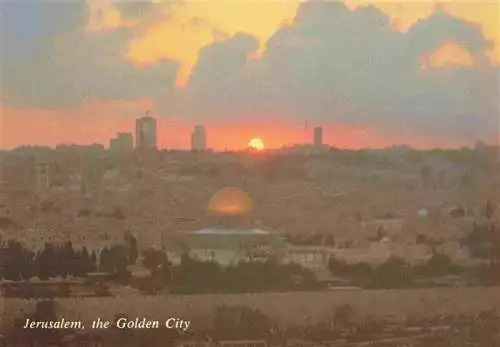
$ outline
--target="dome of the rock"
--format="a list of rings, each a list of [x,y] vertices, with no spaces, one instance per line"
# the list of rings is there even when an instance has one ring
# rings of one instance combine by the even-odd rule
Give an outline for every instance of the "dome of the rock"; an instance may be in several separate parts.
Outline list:
[[[232,187],[227,187],[216,192],[210,200],[207,207],[207,211],[211,214],[232,216],[233,215],[246,215],[252,212],[252,200],[248,194],[238,188]]]

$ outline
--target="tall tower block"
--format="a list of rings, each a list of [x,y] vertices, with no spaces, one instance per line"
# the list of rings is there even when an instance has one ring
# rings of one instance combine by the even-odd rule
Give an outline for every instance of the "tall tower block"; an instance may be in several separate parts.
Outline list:
[[[316,127],[314,128],[313,137],[313,142],[314,146],[319,147],[323,146],[323,128],[321,127]]]
[[[206,133],[205,128],[201,125],[196,125],[193,130],[193,131],[191,135],[191,149],[194,151],[202,151],[206,150]]]
[[[157,120],[150,116],[150,111],[146,111],[146,116],[140,118],[136,120],[136,149],[157,149]]]

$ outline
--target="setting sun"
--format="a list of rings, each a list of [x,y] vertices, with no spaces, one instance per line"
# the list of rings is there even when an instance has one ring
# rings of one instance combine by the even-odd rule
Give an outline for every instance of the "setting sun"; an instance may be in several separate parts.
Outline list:
[[[248,146],[249,148],[257,150],[262,150],[266,147],[265,146],[263,142],[260,138],[254,138],[249,141]]]

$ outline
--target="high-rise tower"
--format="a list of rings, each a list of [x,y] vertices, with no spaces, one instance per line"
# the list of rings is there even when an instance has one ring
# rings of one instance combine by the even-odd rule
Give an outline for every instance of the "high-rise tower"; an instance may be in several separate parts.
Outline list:
[[[157,122],[155,118],[150,117],[150,111],[146,111],[146,116],[140,118],[136,120],[136,149],[157,149]]]
[[[201,125],[196,125],[193,130],[193,131],[191,135],[191,149],[194,151],[202,151],[206,150],[206,133],[205,128]]]
[[[321,127],[315,127],[314,130],[313,136],[313,140],[314,146],[319,147],[323,146],[323,128]]]

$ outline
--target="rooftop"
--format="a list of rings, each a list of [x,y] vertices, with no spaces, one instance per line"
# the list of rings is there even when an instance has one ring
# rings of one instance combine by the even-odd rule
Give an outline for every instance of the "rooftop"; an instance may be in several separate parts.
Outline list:
[[[261,230],[262,229],[246,228],[209,228],[200,230],[194,232],[194,234],[208,234],[229,235],[242,235],[269,234],[269,232]]]

